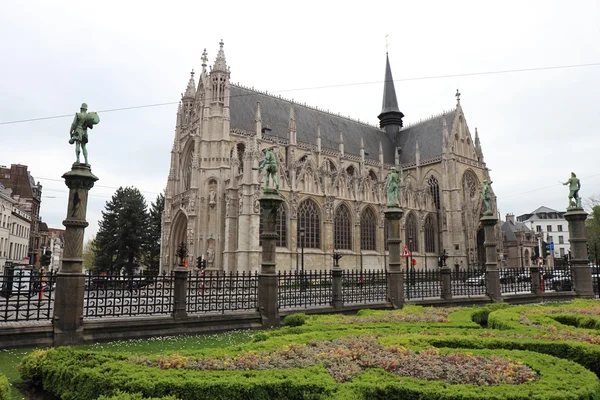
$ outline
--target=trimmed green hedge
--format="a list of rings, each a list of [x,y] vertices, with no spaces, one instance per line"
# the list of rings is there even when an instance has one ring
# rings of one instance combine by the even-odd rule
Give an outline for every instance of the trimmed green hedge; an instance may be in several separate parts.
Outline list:
[[[113,396],[108,397],[103,395],[98,398],[98,400],[178,400],[176,397],[172,396],[160,397],[162,398],[153,397],[151,398],[145,397],[140,393],[136,393],[132,394],[119,391],[116,392],[118,393]]]
[[[592,372],[573,362],[533,352],[501,350],[468,350],[474,354],[486,356],[499,355],[517,361],[522,361],[540,374],[539,380],[518,385],[479,386],[471,385],[454,385],[438,381],[429,381],[400,377],[378,369],[364,371],[349,383],[337,384],[322,365],[299,369],[232,371],[203,371],[176,369],[162,369],[133,364],[119,356],[99,352],[79,351],[67,348],[49,350],[44,357],[34,357],[21,365],[23,376],[42,380],[34,383],[41,384],[44,389],[65,400],[91,400],[103,395],[127,396],[117,390],[142,396],[172,396],[184,400],[203,398],[210,399],[343,399],[347,398],[364,399],[489,399],[496,398],[554,400],[578,399],[595,400],[600,399],[600,381]],[[406,344],[405,336],[387,336],[381,338],[382,343]],[[457,350],[440,349],[447,354]],[[129,397],[115,397],[124,400]],[[453,343],[458,348],[460,343]]]
[[[10,400],[11,398],[10,389],[10,385],[7,377],[0,375],[0,400]]]

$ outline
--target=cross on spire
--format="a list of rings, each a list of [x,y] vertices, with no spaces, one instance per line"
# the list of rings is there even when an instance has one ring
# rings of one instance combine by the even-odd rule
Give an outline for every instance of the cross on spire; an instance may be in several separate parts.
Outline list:
[[[457,105],[461,104],[460,103],[460,99],[461,93],[460,94],[459,89],[457,89],[455,96],[457,99]]]
[[[202,59],[202,66],[205,67],[206,67],[208,59],[207,55],[206,48],[205,48],[202,54],[201,61]]]

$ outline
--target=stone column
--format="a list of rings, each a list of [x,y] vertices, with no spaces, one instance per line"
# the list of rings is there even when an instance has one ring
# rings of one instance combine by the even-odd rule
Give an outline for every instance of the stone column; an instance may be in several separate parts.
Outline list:
[[[180,263],[174,270],[174,299],[173,318],[187,318],[187,310],[186,305],[188,286],[188,276],[189,270],[185,268],[184,264],[180,262]]]
[[[333,268],[331,269],[332,277],[332,305],[334,309],[339,309],[343,307],[342,286],[343,272],[339,265],[339,260],[342,256],[339,252],[334,252],[332,256],[333,260]]]
[[[276,242],[279,236],[276,232],[276,217],[278,209],[283,201],[276,190],[270,189],[265,189],[259,200],[262,209],[263,227],[263,231],[260,235],[262,242],[262,258],[261,269],[258,278],[258,305],[263,327],[269,328],[279,326],[280,322],[277,303],[278,287],[278,278],[276,270]]]
[[[440,267],[441,283],[441,298],[445,300],[452,300],[451,275],[451,270],[445,263]]]
[[[486,256],[486,288],[487,294],[493,302],[502,302],[499,274],[497,263],[496,243],[495,232],[495,227],[498,221],[493,215],[485,215],[480,220],[484,228],[485,241],[484,244]]]
[[[532,294],[533,292],[536,296],[540,296],[542,293],[540,270],[539,266],[535,265],[530,267],[531,288]]]
[[[64,240],[63,261],[61,270],[57,273],[54,312],[54,346],[78,344],[83,342],[83,313],[85,286],[85,277],[82,264],[82,254],[84,238],[84,231],[88,224],[86,217],[88,193],[98,179],[91,171],[90,165],[75,163],[70,171],[62,175],[69,190],[69,197],[67,211],[67,216],[63,223],[65,227]]]
[[[578,297],[587,298],[594,298],[592,278],[592,271],[588,264],[589,263],[586,246],[585,229],[585,221],[588,215],[582,208],[576,207],[572,207],[564,214],[564,218],[568,221],[571,252],[571,266],[572,270],[574,291]]]
[[[400,208],[388,206],[384,212],[385,216],[389,223],[388,244],[389,251],[388,282],[388,297],[394,308],[402,308],[404,304],[404,276],[401,267],[401,257],[400,221],[404,212]]]

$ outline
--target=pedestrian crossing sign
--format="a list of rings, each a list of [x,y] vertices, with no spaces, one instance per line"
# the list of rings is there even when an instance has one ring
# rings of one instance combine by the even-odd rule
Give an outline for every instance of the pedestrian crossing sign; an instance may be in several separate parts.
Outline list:
[[[408,246],[404,246],[404,248],[402,256],[405,257],[409,257],[411,256],[411,252],[409,251]]]

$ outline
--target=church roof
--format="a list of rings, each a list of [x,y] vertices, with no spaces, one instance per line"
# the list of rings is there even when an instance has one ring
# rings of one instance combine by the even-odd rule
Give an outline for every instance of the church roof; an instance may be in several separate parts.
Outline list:
[[[510,221],[506,221],[502,223],[501,228],[504,233],[507,240],[509,241],[513,241],[517,240],[516,233],[519,232],[530,232],[530,229],[524,224],[520,222],[515,222],[514,224]]]
[[[436,157],[441,156],[442,152],[443,138],[443,120],[445,117],[448,130],[450,132],[456,113],[456,109],[454,109],[407,127],[401,130],[397,140],[396,146],[401,148],[401,152],[400,161],[402,165],[408,165],[416,163],[416,144],[419,144],[420,159],[423,161]]]
[[[344,151],[349,154],[359,155],[361,139],[363,139],[366,158],[378,160],[379,150],[379,142],[383,144],[384,162],[389,163],[394,163],[394,148],[385,132],[377,127],[363,123],[324,111],[306,106],[281,98],[232,84],[230,88],[230,109],[231,127],[251,131],[255,131],[255,111],[257,102],[261,102],[262,127],[268,125],[272,130],[269,134],[288,139],[288,125],[291,105],[294,107],[297,137],[297,142],[316,144],[317,132],[317,126],[320,125],[322,147],[337,150],[339,146],[339,137],[342,132],[344,140]],[[439,146],[441,150],[441,135]]]

